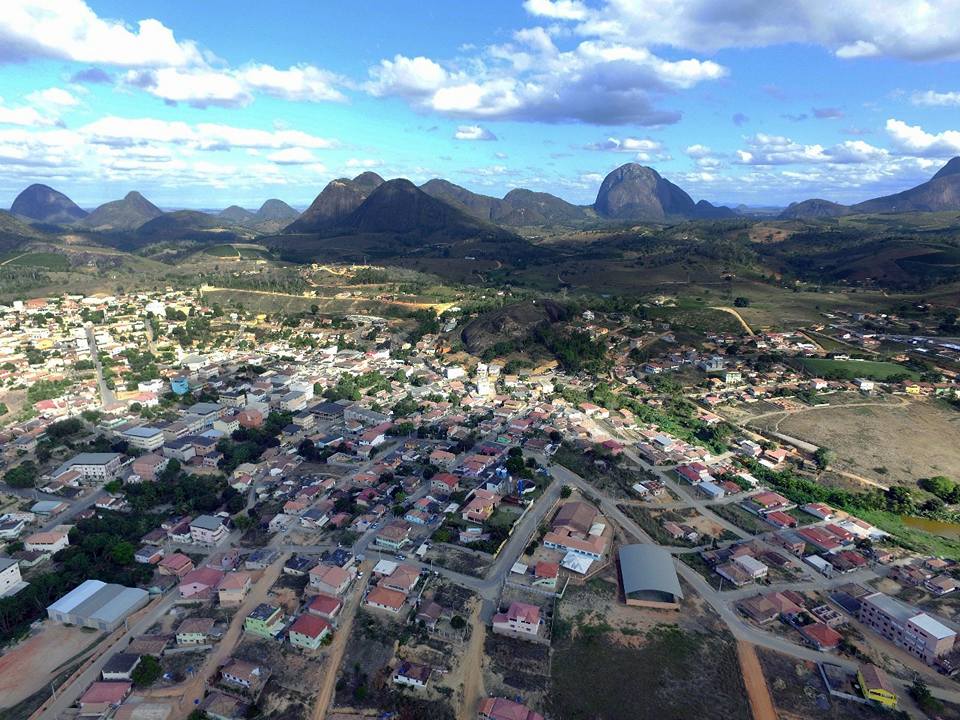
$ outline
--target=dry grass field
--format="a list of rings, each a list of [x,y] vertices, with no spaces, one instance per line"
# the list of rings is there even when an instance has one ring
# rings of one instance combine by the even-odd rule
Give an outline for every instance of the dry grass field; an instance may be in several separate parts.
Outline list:
[[[831,448],[837,454],[833,469],[850,472],[886,484],[914,484],[921,478],[943,474],[960,480],[960,413],[934,401],[918,400],[902,405],[885,404],[872,406],[834,407],[798,413],[787,416],[772,416],[761,421],[767,428],[776,423],[779,432],[817,445]]]

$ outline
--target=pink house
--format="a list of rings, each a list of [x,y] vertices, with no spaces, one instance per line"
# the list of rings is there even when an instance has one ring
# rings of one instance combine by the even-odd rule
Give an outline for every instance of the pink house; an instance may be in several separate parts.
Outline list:
[[[219,570],[206,566],[194,570],[186,574],[182,579],[179,586],[180,595],[182,599],[199,600],[205,600],[212,599],[216,588],[226,574]]]

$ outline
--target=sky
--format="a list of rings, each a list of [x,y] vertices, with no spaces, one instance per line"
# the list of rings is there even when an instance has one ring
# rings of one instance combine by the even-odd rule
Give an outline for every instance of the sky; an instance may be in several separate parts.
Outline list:
[[[5,0],[0,18],[0,206],[7,207],[25,186],[40,181],[66,193],[83,207],[92,207],[136,189],[161,207],[221,208],[233,204],[254,208],[272,196],[304,208],[330,180],[369,170],[418,182],[441,176],[475,191],[501,196],[514,186],[549,192],[575,203],[591,203],[605,174],[627,161],[649,165],[699,199],[734,205],[778,206],[816,196],[851,203],[922,183],[960,149],[960,5],[954,0],[778,0],[485,0],[479,3],[442,0],[327,0],[156,2],[126,0]]]

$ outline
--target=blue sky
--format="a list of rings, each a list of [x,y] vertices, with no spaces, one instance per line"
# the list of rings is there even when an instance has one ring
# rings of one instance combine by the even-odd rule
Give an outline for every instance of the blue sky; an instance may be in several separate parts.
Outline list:
[[[592,202],[604,174],[626,161],[651,165],[699,199],[732,204],[780,205],[814,196],[850,202],[914,186],[960,151],[960,10],[955,3],[914,0],[848,0],[844,3],[687,0],[488,0],[482,3],[397,0],[160,3],[83,0],[5,0],[0,27],[0,206],[6,206],[30,182],[45,182],[90,207],[137,189],[162,207],[256,206],[271,196],[305,207],[330,179],[368,170],[421,182],[438,175],[480,192],[500,195],[517,186],[547,191],[578,203]]]

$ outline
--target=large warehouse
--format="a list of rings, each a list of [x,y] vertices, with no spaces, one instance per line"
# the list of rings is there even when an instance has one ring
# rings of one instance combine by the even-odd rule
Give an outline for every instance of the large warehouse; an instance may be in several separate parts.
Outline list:
[[[48,616],[51,620],[65,624],[82,626],[109,632],[121,625],[128,616],[148,603],[150,597],[146,591],[138,588],[130,588],[116,584],[108,584],[98,580],[87,580],[47,608]]]
[[[646,544],[634,544],[621,547],[619,551],[620,573],[626,604],[663,609],[679,609],[683,595],[672,557],[669,552],[657,546]]]

